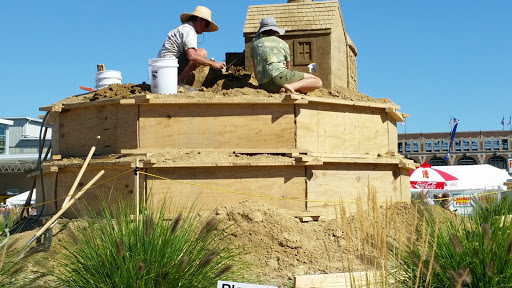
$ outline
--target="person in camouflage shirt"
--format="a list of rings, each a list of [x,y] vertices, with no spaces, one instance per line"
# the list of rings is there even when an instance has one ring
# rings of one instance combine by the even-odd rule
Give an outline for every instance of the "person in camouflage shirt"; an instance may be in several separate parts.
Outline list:
[[[256,36],[251,43],[250,56],[253,62],[254,71],[259,87],[271,93],[297,92],[304,93],[310,92],[321,87],[322,83],[320,78],[311,74],[290,70],[290,52],[288,44],[276,36],[277,34],[282,35],[286,32],[282,29],[278,28],[274,18],[263,18],[260,22],[260,27],[256,34]]]

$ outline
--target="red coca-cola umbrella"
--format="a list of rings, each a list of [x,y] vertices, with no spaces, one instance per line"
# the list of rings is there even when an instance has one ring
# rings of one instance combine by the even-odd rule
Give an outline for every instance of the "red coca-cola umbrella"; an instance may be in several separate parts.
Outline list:
[[[428,163],[424,162],[420,167],[415,170],[409,175],[410,181],[410,188],[413,189],[436,190],[443,190],[447,186],[447,182],[451,181],[455,181],[459,180],[459,179],[450,174],[431,167]]]

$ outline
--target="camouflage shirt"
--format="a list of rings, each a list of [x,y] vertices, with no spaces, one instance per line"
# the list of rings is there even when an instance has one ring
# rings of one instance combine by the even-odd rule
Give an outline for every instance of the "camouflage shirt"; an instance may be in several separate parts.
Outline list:
[[[256,76],[259,84],[264,83],[268,81],[281,72],[287,69],[285,63],[290,61],[290,53],[288,44],[286,42],[275,36],[271,36],[259,35],[253,39],[251,44],[250,57],[254,59],[255,69]]]

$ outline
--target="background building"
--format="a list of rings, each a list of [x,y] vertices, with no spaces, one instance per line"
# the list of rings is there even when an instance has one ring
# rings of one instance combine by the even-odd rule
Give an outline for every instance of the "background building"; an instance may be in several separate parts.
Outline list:
[[[2,201],[11,196],[30,190],[32,187],[32,181],[26,177],[28,174],[36,169],[39,155],[39,134],[45,130],[41,130],[42,120],[28,117],[7,117],[5,118],[0,118],[0,200]],[[45,155],[51,142],[51,129],[46,129],[46,139],[42,153],[43,157]]]
[[[426,162],[433,166],[488,164],[503,169],[507,168],[507,159],[512,156],[512,152],[510,148],[512,132],[507,130],[501,131],[456,132],[450,151],[450,133],[420,133],[398,134],[398,152],[407,158],[413,160],[418,163]]]

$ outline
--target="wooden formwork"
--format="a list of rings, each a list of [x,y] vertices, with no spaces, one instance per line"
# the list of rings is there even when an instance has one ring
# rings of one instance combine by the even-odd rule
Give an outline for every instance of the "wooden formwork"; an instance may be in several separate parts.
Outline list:
[[[222,204],[231,204],[246,200],[259,201],[295,212],[311,211],[331,215],[337,201],[342,199],[349,202],[358,197],[364,197],[369,189],[374,189],[380,201],[406,201],[410,199],[407,170],[414,168],[412,161],[405,159],[397,153],[397,121],[403,121],[403,116],[392,103],[360,102],[328,98],[288,95],[269,98],[251,99],[228,98],[224,99],[201,99],[173,97],[156,99],[150,94],[136,96],[129,99],[113,99],[40,108],[51,113],[53,154],[61,155],[63,160],[75,157],[85,157],[94,138],[102,136],[94,154],[101,158],[113,154],[141,158],[140,170],[158,177],[141,177],[144,199],[156,205],[168,201],[194,204],[204,210],[211,210]],[[55,161],[45,164],[57,171],[49,171],[44,178],[46,199],[61,197],[71,185],[78,168],[69,168],[64,162]],[[224,155],[223,159],[216,161],[207,158],[181,161],[172,158],[173,152],[187,150],[207,154],[213,152]],[[127,174],[117,181],[122,184],[117,197],[130,199],[134,181]],[[119,167],[111,175],[134,166],[130,163],[113,165],[105,159],[92,164],[95,170]],[[266,161],[240,161],[228,157],[234,155],[274,155],[281,160],[273,162],[272,156]],[[97,203],[107,196],[104,192],[93,189],[91,202]],[[94,175],[89,170],[86,174],[91,179]],[[52,182],[52,177],[58,179],[58,183]]]

